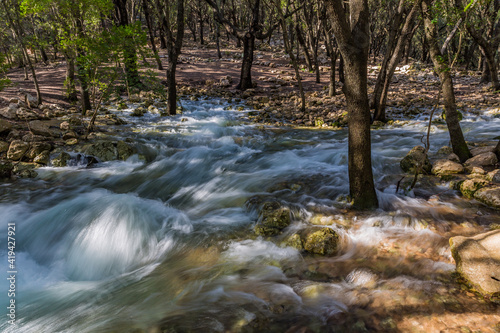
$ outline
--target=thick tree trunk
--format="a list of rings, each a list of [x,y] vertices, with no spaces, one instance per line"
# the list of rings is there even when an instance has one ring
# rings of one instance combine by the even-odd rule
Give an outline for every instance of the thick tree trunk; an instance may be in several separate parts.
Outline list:
[[[459,122],[459,118],[456,106],[453,84],[450,71],[446,63],[443,59],[440,49],[437,43],[437,29],[430,11],[432,7],[432,0],[423,0],[421,5],[424,16],[424,28],[432,61],[439,76],[441,83],[447,125],[449,132],[453,151],[459,158],[461,162],[465,162],[471,155],[463,135]]]
[[[169,61],[167,66],[167,70],[166,74],[167,78],[167,107],[169,115],[175,115],[177,112],[177,101],[176,80],[176,76],[177,54],[174,52],[169,52]]]
[[[242,41],[243,41],[243,55],[241,71],[240,82],[236,88],[242,90],[253,88],[253,85],[251,75],[251,70],[253,62],[253,56],[255,45],[255,35],[249,32],[247,32],[244,37]]]
[[[495,91],[500,89],[500,84],[498,76],[498,69],[497,62],[495,58],[495,51],[484,37],[475,28],[468,24],[467,29],[474,40],[479,46],[484,56],[485,63],[483,65],[483,75],[480,82],[491,82],[492,87]]]
[[[220,48],[220,26],[218,22],[214,22],[215,26],[216,26],[215,30],[216,30],[216,42],[217,56],[219,60],[220,58],[221,60],[222,56]]]
[[[367,72],[369,41],[369,12],[367,0],[350,0],[349,5],[350,13],[348,21],[341,1],[331,1],[327,3],[329,15],[332,19],[332,24],[340,51],[345,61],[345,83],[343,89],[345,94],[348,113],[348,158],[350,194],[354,207],[364,209],[377,207],[378,203],[373,178],[371,159],[370,114],[367,86]]]
[[[494,151],[494,152],[497,156],[499,160],[500,158],[500,139]]]
[[[159,32],[160,42],[160,49],[166,49],[167,47],[166,41],[163,30],[160,26]]]

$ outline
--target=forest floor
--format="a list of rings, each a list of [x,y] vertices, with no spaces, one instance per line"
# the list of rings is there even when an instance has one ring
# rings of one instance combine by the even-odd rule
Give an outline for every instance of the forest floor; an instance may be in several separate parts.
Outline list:
[[[222,58],[218,60],[216,50],[213,45],[200,46],[191,42],[183,50],[177,72],[177,79],[181,95],[208,95],[226,97],[245,98],[248,104],[262,111],[254,120],[278,125],[285,123],[305,126],[326,125],[345,125],[345,100],[337,74],[336,89],[338,95],[328,98],[329,68],[326,55],[321,55],[320,59],[324,66],[320,66],[321,74],[321,83],[315,83],[315,73],[302,69],[301,76],[306,94],[306,113],[298,112],[300,100],[293,68],[289,64],[288,58],[281,48],[273,48],[263,43],[255,52],[252,73],[255,88],[243,93],[235,88],[239,81],[242,54],[240,49],[227,46],[221,49]],[[431,66],[411,59],[410,64],[399,67],[393,78],[388,97],[387,109],[388,119],[416,115],[434,105],[439,85],[439,81]],[[455,94],[459,111],[483,110],[487,108],[500,106],[500,95],[489,90],[487,85],[480,83],[480,72],[472,70],[455,70],[454,79]],[[65,63],[61,61],[47,64],[37,64],[37,74],[44,102],[69,107],[70,105],[64,97],[63,85],[65,78]],[[7,73],[13,84],[0,93],[0,107],[6,106],[11,98],[19,97],[22,92],[28,92],[35,96],[34,84],[29,80],[24,80],[24,70],[15,69]],[[381,60],[370,59],[368,78],[370,95],[373,92]],[[149,66],[141,62],[143,71],[154,72],[159,80],[165,80],[166,72],[156,69],[154,59],[148,59]],[[159,50],[163,65],[166,66],[166,50]]]

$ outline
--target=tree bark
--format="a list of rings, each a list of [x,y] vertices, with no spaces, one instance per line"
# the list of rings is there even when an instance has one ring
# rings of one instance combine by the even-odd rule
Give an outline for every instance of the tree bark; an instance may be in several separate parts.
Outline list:
[[[496,146],[494,152],[497,156],[499,160],[500,158],[500,139]]]
[[[383,61],[382,66],[377,78],[372,100],[372,106],[374,109],[374,120],[385,122],[386,118],[385,112],[389,87],[393,76],[397,66],[401,60],[405,46],[408,40],[408,36],[411,36],[413,32],[413,22],[418,12],[421,0],[414,1],[413,7],[405,19],[405,22],[399,34],[397,33],[397,27],[393,27],[391,34],[390,34],[386,53]],[[398,25],[402,19],[403,9],[399,8],[396,21]],[[399,6],[403,6],[402,1]],[[399,35],[397,39],[395,35]]]
[[[151,17],[147,0],[142,0],[142,5],[146,23],[148,31],[148,35],[150,39],[151,46],[155,59],[157,63],[158,70],[162,70],[164,69],[156,47],[155,40],[152,27]]]
[[[500,84],[498,76],[498,69],[497,62],[495,58],[495,49],[493,49],[486,39],[482,36],[480,32],[475,29],[472,25],[468,24],[467,29],[470,34],[481,49],[484,55],[487,66],[487,68],[483,67],[483,74],[485,69],[489,72],[489,80],[492,84],[492,87],[495,91],[500,90]]]
[[[140,83],[139,77],[139,73],[137,67],[137,55],[134,41],[132,36],[127,35],[125,40],[123,52],[126,77],[129,86],[135,86]],[[117,15],[118,26],[124,27],[129,25],[129,20],[126,5],[127,0],[113,0],[113,1]]]
[[[437,28],[431,12],[432,4],[432,0],[423,0],[421,5],[424,18],[424,28],[429,49],[432,60],[441,82],[446,119],[447,126],[449,131],[451,144],[453,151],[459,158],[461,162],[465,162],[471,155],[463,135],[459,122],[459,118],[456,106],[453,84],[449,67],[444,60],[437,42]]]
[[[236,88],[241,90],[245,90],[253,87],[251,75],[251,70],[253,62],[253,56],[255,45],[255,34],[249,32],[242,38],[243,46],[243,54],[242,65],[241,69],[240,82]]]
[[[349,0],[350,24],[347,18],[341,0],[327,1],[327,8],[332,21],[332,25],[337,41],[339,49],[344,59],[345,73],[345,83],[343,89],[345,94],[348,113],[348,159],[350,195],[355,208],[365,209],[376,208],[378,204],[373,178],[371,159],[370,114],[367,85],[367,73],[369,42],[369,12],[367,0]]]
[[[71,57],[67,56],[66,59],[66,78],[64,84],[66,92],[66,97],[67,97],[69,101],[73,102],[78,100],[77,92],[75,82],[75,59]]]

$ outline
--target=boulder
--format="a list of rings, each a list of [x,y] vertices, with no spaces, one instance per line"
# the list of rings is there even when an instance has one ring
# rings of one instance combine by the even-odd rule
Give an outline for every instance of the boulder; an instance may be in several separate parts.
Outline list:
[[[464,165],[468,168],[471,168],[475,166],[480,167],[487,166],[491,166],[495,165],[498,161],[498,159],[496,155],[492,152],[487,152],[485,153],[479,154],[467,160]]]
[[[50,157],[50,152],[47,150],[46,150],[37,155],[33,160],[35,163],[43,165],[47,165],[49,163]]]
[[[12,173],[16,175],[21,178],[33,178],[37,176],[38,175],[36,171],[34,170],[37,166],[36,164],[30,163],[26,163],[22,162],[20,163],[16,163],[13,168]]]
[[[17,119],[18,118],[22,120],[29,120],[27,121],[39,119],[39,115],[35,112],[31,110],[27,109],[23,107],[21,107],[16,110]]]
[[[29,148],[29,144],[23,141],[17,140],[13,140],[15,141],[12,141],[9,147],[9,149],[7,153],[7,158],[16,161],[21,159],[25,154]]]
[[[307,229],[303,238],[303,246],[305,250],[309,252],[314,254],[327,255],[334,255],[338,252],[339,242],[339,236],[333,229],[325,227],[320,227],[318,228],[313,228]]]
[[[17,119],[17,113],[18,105],[16,104],[10,104],[9,106],[4,108],[0,109],[0,115],[8,119],[14,120]]]
[[[444,146],[440,148],[437,152],[438,155],[449,155],[453,153],[453,149],[451,147],[447,146]]]
[[[433,164],[431,172],[435,175],[446,175],[463,173],[464,171],[464,167],[459,163],[448,160],[443,159],[439,160],[438,160]]]
[[[66,167],[68,163],[68,162],[71,158],[71,157],[68,153],[64,152],[62,152],[53,159],[51,161],[52,166],[57,167]]]
[[[476,191],[485,186],[485,185],[489,182],[484,179],[476,178],[472,178],[474,179],[468,179],[462,182],[461,182],[459,187],[462,194],[464,196],[469,199],[473,197]]]
[[[114,160],[118,158],[118,153],[116,148],[113,142],[105,141],[101,141],[103,142],[98,142],[91,145],[83,152],[87,155],[91,155],[96,157],[102,161],[109,161]]]
[[[278,201],[267,201],[262,204],[257,224],[254,229],[257,235],[268,236],[273,236],[279,234],[282,230],[290,225],[291,221],[291,216],[290,211],[287,207],[283,207]]]
[[[34,120],[29,122],[29,127],[31,131],[33,134],[47,137],[51,137],[55,136],[55,134],[50,128],[48,124],[42,121],[38,120]]]
[[[425,152],[425,148],[421,146],[416,146],[401,160],[400,165],[401,169],[405,172],[411,173],[415,173],[417,170],[421,173],[428,174],[431,172],[432,166],[426,153]]]
[[[122,160],[126,160],[134,154],[136,153],[136,151],[132,146],[128,144],[123,141],[118,141],[116,145],[118,157],[118,159]]]
[[[143,116],[146,110],[142,107],[138,107],[134,109],[131,115],[131,116],[135,117],[139,117]]]
[[[73,131],[66,131],[68,132],[64,133],[62,138],[66,141],[66,140],[73,139],[78,137],[76,133]]]
[[[500,209],[500,186],[496,185],[492,185],[490,186],[484,187],[478,190],[474,193],[474,198],[490,206],[495,208]]]
[[[492,171],[487,174],[487,179],[495,183],[500,183],[500,169],[497,169]]]
[[[62,123],[61,121],[60,128],[61,130],[66,131],[70,130],[70,123],[67,121],[63,121]]]
[[[456,263],[457,271],[478,291],[485,295],[498,295],[500,292],[500,230],[494,230],[489,232],[477,235],[473,237],[463,237],[461,236],[450,238],[451,251]]]
[[[34,158],[41,153],[45,151],[50,151],[52,148],[51,144],[44,142],[35,142],[30,145],[31,146],[26,155],[28,158],[32,159]]]
[[[0,134],[5,132],[6,133],[7,133],[11,130],[12,126],[9,122],[3,119],[0,119]]]
[[[470,149],[470,152],[472,156],[476,156],[482,154],[490,152],[493,152],[495,148],[495,146],[483,146],[481,147],[477,147]]]
[[[452,154],[447,155],[446,159],[450,160],[451,161],[459,163],[460,161],[459,156],[454,153],[450,153]]]
[[[9,148],[9,143],[4,141],[0,141],[0,153],[7,152]]]

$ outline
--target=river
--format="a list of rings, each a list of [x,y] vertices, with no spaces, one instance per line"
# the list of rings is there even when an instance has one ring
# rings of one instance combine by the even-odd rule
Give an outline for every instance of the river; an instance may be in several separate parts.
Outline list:
[[[230,104],[216,100],[183,101],[184,114],[173,117],[161,117],[149,114],[140,118],[129,117],[130,111],[121,112],[128,122],[114,134],[141,145],[144,159],[135,155],[128,160],[100,163],[95,167],[40,168],[38,178],[0,184],[0,223],[5,236],[8,222],[16,224],[16,328],[1,320],[0,331],[7,332],[159,332],[161,328],[169,332],[284,331],[291,327],[307,327],[316,332],[342,323],[343,314],[352,313],[354,325],[364,325],[358,309],[385,307],[398,296],[403,298],[394,306],[409,305],[419,307],[435,294],[450,294],[442,278],[449,277],[454,268],[447,240],[450,235],[486,231],[483,225],[500,220],[497,213],[477,203],[462,199],[445,184],[422,183],[406,195],[394,193],[400,176],[399,161],[413,146],[420,144],[426,128],[425,116],[404,123],[373,131],[373,168],[381,209],[367,213],[349,211],[343,197],[348,193],[346,129],[340,131],[265,127],[250,123],[245,112],[225,110]],[[254,195],[272,195],[292,209],[293,223],[282,236],[271,240],[252,235],[258,212],[246,209],[245,202]],[[286,236],[312,221],[336,230],[341,237],[341,253],[329,258],[306,255],[293,248],[280,245]],[[468,114],[462,123],[466,139],[477,142],[492,139],[499,134],[500,118],[485,113],[480,115]],[[431,137],[432,153],[449,142],[448,133],[440,126],[433,126]],[[0,253],[3,268],[7,260],[7,238],[2,236]],[[3,296],[9,287],[8,281],[1,279],[0,290]],[[8,298],[1,296],[1,306],[6,309]]]

